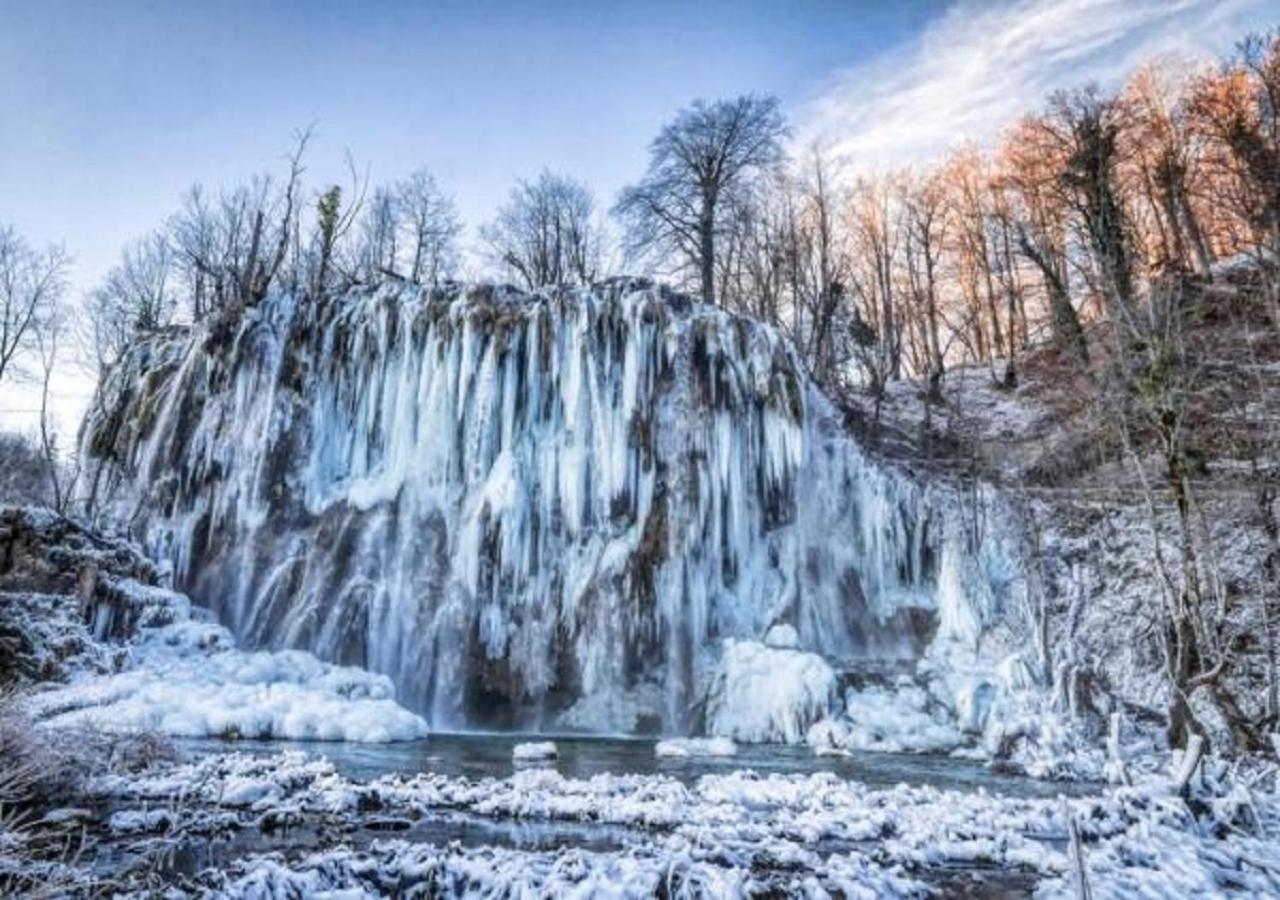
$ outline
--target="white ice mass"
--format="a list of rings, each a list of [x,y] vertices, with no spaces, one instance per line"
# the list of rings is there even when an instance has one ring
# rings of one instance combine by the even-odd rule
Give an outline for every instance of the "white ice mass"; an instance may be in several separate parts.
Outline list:
[[[29,711],[43,724],[52,727],[90,726],[111,733],[155,731],[171,736],[381,742],[415,739],[427,735],[426,721],[395,703],[391,679],[352,667],[329,665],[305,651],[249,652],[236,649],[234,639],[225,627],[194,617],[187,598],[156,588],[122,585],[166,606],[160,625],[143,626],[126,646],[119,673],[80,672],[71,682],[35,694],[28,702]]]
[[[512,752],[513,762],[527,762],[552,760],[558,757],[558,748],[554,742],[546,741],[542,742],[529,742],[519,743],[514,746]]]
[[[771,742],[798,743],[803,741],[809,726],[828,713],[836,696],[837,679],[834,670],[818,655],[804,651],[772,647],[757,642],[728,639],[722,649],[719,664],[712,678],[707,704],[707,727],[710,734],[745,742]]]

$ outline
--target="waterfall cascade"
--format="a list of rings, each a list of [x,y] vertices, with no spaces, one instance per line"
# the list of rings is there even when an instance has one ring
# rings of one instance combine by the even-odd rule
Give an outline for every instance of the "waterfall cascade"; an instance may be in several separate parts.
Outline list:
[[[434,727],[512,727],[681,732],[699,729],[700,708],[722,638],[760,638],[774,625],[793,627],[799,646],[841,664],[916,658],[936,636],[973,636],[1000,607],[1008,588],[999,555],[955,514],[947,493],[870,459],[845,432],[833,407],[811,384],[789,345],[771,328],[637,281],[616,279],[589,290],[524,294],[508,288],[388,286],[315,301],[275,295],[248,311],[230,332],[202,326],[154,336],[137,345],[104,380],[80,438],[91,471],[83,489],[134,526],[151,551],[172,561],[176,581],[252,647],[297,647],[392,676],[401,701],[425,714]]]

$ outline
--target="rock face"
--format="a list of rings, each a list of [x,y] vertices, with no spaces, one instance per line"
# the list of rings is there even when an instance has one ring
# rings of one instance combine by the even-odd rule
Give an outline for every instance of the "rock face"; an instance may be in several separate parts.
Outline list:
[[[845,433],[831,405],[813,388],[788,344],[769,328],[635,281],[616,280],[589,290],[525,294],[497,287],[385,288],[312,302],[275,295],[249,311],[235,329],[169,333],[138,345],[105,380],[80,438],[91,467],[83,489],[115,518],[134,523],[147,548],[174,564],[176,582],[251,646],[301,648],[392,676],[400,698],[439,727],[562,727],[631,732],[696,730],[722,638],[760,639],[775,625],[791,626],[798,646],[835,662],[915,658],[930,638],[972,637],[1006,602],[1012,576],[1000,547],[952,497],[871,461]]]
[[[0,685],[10,681],[58,681],[79,670],[109,672],[119,665],[119,655],[103,642],[117,643],[134,635],[139,627],[163,618],[164,613],[149,589],[161,582],[156,566],[128,542],[106,539],[50,511],[31,507],[0,506]]]

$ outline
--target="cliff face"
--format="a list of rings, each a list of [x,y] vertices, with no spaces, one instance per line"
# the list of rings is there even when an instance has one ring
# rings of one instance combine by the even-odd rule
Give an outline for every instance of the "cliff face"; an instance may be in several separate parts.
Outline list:
[[[271,296],[231,329],[175,332],[140,343],[105,379],[80,437],[90,469],[83,488],[110,514],[128,521],[153,553],[173,561],[176,581],[251,646],[296,647],[391,675],[401,698],[439,726],[569,727],[603,731],[692,730],[721,638],[760,638],[774,624],[793,625],[801,646],[840,664],[916,659],[931,641],[974,640],[1014,590],[1008,554],[954,497],[871,461],[848,436],[783,339],[767,327],[637,282],[618,280],[584,291],[525,294],[494,287],[385,288],[317,301]]]

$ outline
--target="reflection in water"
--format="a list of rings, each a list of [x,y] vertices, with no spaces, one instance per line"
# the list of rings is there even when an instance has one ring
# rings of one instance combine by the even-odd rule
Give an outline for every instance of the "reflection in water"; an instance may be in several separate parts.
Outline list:
[[[806,746],[742,745],[734,757],[706,758],[657,758],[651,740],[576,736],[555,738],[560,757],[545,764],[569,778],[587,778],[600,774],[662,774],[690,783],[702,776],[748,769],[764,774],[804,774],[828,770],[843,778],[885,787],[903,783],[967,791],[983,790],[1012,796],[1043,797],[1090,792],[1095,786],[1042,781],[992,772],[982,763],[941,756],[874,752],[856,753],[849,757],[816,757]],[[475,779],[509,777],[513,772],[512,747],[535,738],[528,734],[463,734],[436,734],[419,741],[377,745],[333,742],[319,743],[201,740],[179,741],[180,749],[193,755],[236,751],[271,753],[297,748],[329,759],[343,775],[361,781],[385,775],[427,773]]]

